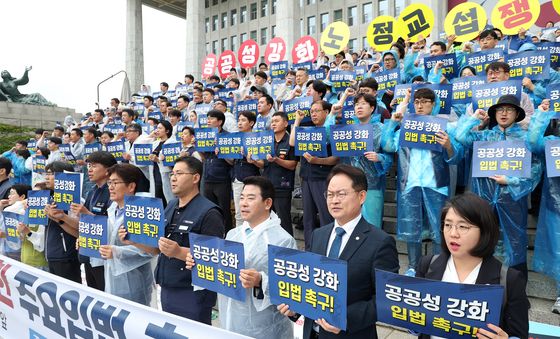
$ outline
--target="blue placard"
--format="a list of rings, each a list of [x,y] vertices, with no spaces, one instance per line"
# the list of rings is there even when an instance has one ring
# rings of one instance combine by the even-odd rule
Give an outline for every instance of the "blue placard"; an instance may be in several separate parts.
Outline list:
[[[78,226],[79,235],[78,238],[79,254],[82,255],[95,258],[101,258],[99,251],[99,246],[108,244],[108,237],[107,216],[101,215],[93,215],[81,214]]]
[[[516,96],[518,100],[521,100],[522,86],[520,80],[509,80],[507,81],[503,81],[484,84],[472,89],[472,100],[473,112],[477,110],[478,108],[486,110],[491,106],[497,103],[500,97],[504,95],[512,95]]]
[[[505,61],[510,65],[510,79],[522,79],[527,77],[534,81],[537,80],[544,80],[549,78],[550,68],[550,52],[547,50],[539,50],[535,51],[528,51],[505,55]]]
[[[158,122],[162,120],[163,118],[163,116],[161,112],[159,111],[153,111],[148,113],[148,118],[153,118],[157,120]]]
[[[477,75],[486,75],[486,68],[490,63],[498,61],[504,57],[504,50],[500,48],[495,48],[493,49],[485,50],[472,53],[466,54],[465,59],[465,65],[472,66],[475,70]]]
[[[44,210],[46,206],[49,202],[51,195],[50,190],[37,190],[39,191],[29,190],[27,196],[27,216],[29,224],[44,225],[48,225],[48,219]]]
[[[396,103],[395,107],[396,107],[402,103],[407,95],[408,91],[408,90],[412,88],[412,84],[399,84],[395,86],[394,93],[394,99]]]
[[[305,115],[301,122],[311,122],[310,113],[311,107],[313,103],[313,96],[302,96],[304,97],[299,97],[289,100],[284,101],[283,105],[283,109],[285,113],[286,113],[288,117],[288,121],[290,125],[295,122],[296,114],[297,110],[301,110],[304,111]]]
[[[485,79],[480,77],[474,76],[467,77],[462,77],[454,79],[452,85],[453,99],[452,104],[467,104],[472,102],[472,89],[480,85],[485,84]]]
[[[198,116],[205,114],[212,109],[212,105],[211,104],[207,104],[201,103],[202,104],[197,104],[194,110],[197,112]],[[199,119],[199,124],[201,123]]]
[[[414,97],[415,91],[421,88],[428,88],[434,91],[437,98],[439,98],[440,108],[439,114],[450,114],[453,101],[453,84],[433,84],[423,83],[421,84],[412,84],[411,91],[411,97],[408,108],[410,112],[414,112]]]
[[[225,240],[217,237],[207,236],[189,232],[190,249],[195,262],[192,272],[192,284],[218,293],[239,301],[245,302],[247,291],[242,285],[239,279],[240,270],[245,268],[244,247],[243,243]]]
[[[374,150],[373,145],[373,125],[369,124],[336,125],[331,126],[330,141],[333,156],[343,157],[362,156],[365,152]]]
[[[123,155],[124,154],[126,150],[125,146],[124,141],[120,140],[121,141],[114,141],[107,144],[106,149],[115,159],[117,161],[122,161],[124,160]]]
[[[234,92],[236,90],[229,88],[222,88],[224,89],[220,89],[217,93],[218,98],[222,99],[229,98],[230,93]]]
[[[71,145],[69,144],[60,144],[59,147],[60,152],[63,153],[71,153]]]
[[[315,70],[310,70],[309,73],[309,80],[325,80],[327,76],[327,74],[324,68],[322,67],[319,68]]]
[[[72,153],[70,152],[63,152],[63,154],[61,156],[62,159],[69,164],[73,166],[77,165],[76,164],[76,159]]]
[[[172,143],[164,143],[162,146],[161,152],[163,156],[163,160],[162,162],[163,166],[168,166],[173,167],[175,164],[175,160],[180,157],[179,156],[182,148],[182,143],[180,142],[176,142]]]
[[[274,62],[270,64],[270,75],[272,79],[284,79],[286,74],[287,73],[289,68],[288,61],[277,61],[279,62]]]
[[[133,144],[134,156],[134,163],[139,166],[146,166],[153,165],[153,163],[149,158],[152,152],[152,144],[135,144],[137,143]]]
[[[197,119],[199,126],[199,128],[207,128],[208,126],[208,120],[207,113],[200,113],[198,114],[197,115]]]
[[[289,305],[290,310],[301,314],[310,319],[315,320],[322,318],[335,327],[345,330],[347,323],[347,261],[335,259],[313,253],[269,245],[268,250],[269,291],[272,304],[278,305],[283,303]]]
[[[473,146],[472,171],[472,177],[490,177],[496,175],[504,175],[514,177],[527,178],[531,178],[531,152],[526,148],[525,141],[474,141]]]
[[[368,67],[364,65],[365,66],[355,66],[354,68],[355,76],[355,80],[358,81],[358,82],[363,80],[365,75],[368,71]]]
[[[227,159],[242,159],[243,157],[242,146],[243,148],[243,132],[234,132],[232,133],[226,133],[218,134],[217,138],[218,158]]]
[[[555,69],[559,67],[560,67],[560,42],[542,42],[536,44],[537,50],[548,50],[550,54],[550,67],[554,68]]]
[[[84,145],[84,160],[88,158],[90,154],[94,152],[100,151],[102,150],[102,146],[101,143],[97,142],[93,143]]]
[[[268,153],[272,156],[275,156],[274,137],[274,133],[271,129],[266,131],[244,133],[243,140],[243,147],[246,155],[250,152],[252,160],[265,160]]]
[[[301,68],[304,68],[308,70],[309,71],[313,70],[313,65],[311,61],[307,61],[307,62],[298,63],[294,64],[292,64],[292,68],[293,70],[297,70]]]
[[[282,79],[273,79],[271,85],[271,96],[274,98],[276,98],[278,93],[278,90],[285,87],[287,91],[291,91],[293,88],[293,86],[287,86],[284,80]]]
[[[308,153],[313,156],[325,157],[328,155],[327,148],[327,136],[325,127],[297,127],[295,130],[296,135],[295,138],[295,156],[303,156],[304,153]]]
[[[38,173],[45,173],[46,162],[46,158],[44,156],[36,155],[32,158],[33,172]]]
[[[254,112],[256,116],[258,113],[257,108],[258,104],[258,100],[243,100],[245,101],[240,101],[235,105],[234,114],[234,115],[238,116],[238,113],[242,111],[249,111]]]
[[[57,172],[55,174],[54,189],[53,200],[56,204],[57,209],[65,211],[69,210],[72,203],[80,204],[81,202],[82,185],[81,174],[79,173],[63,173]]]
[[[435,133],[439,131],[445,131],[448,119],[428,115],[406,114],[403,118],[400,131],[400,146],[432,150],[440,152],[442,151],[442,146],[435,141]]]
[[[36,152],[37,148],[37,140],[33,139],[29,139],[31,140],[28,140],[27,148],[28,148],[30,152]]]
[[[187,95],[188,97],[189,88],[190,86],[186,84],[184,84],[177,86],[175,89],[175,93],[177,97],[181,96],[182,95]]]
[[[21,248],[21,240],[19,236],[19,232],[17,229],[18,223],[25,223],[25,216],[14,212],[9,212],[5,211],[2,212],[3,216],[6,236],[6,240],[9,244],[6,249],[9,253],[11,249],[16,251]]]
[[[354,106],[352,105],[350,106],[343,106],[341,114],[341,118],[340,123],[346,125],[353,124],[356,122],[354,121],[355,115]]]
[[[400,83],[400,69],[392,69],[373,73],[372,76],[378,83],[378,95],[381,95],[388,90],[395,91],[395,87]]]
[[[195,128],[195,147],[197,151],[202,152],[214,152],[216,145],[216,140],[218,133],[218,128]]]
[[[560,118],[560,84],[551,84],[547,85],[547,96],[550,100],[550,110],[556,113],[555,119],[556,118]]]
[[[501,285],[482,285],[451,283],[411,277],[401,275],[376,269],[375,279],[376,283],[376,297],[377,321],[409,329],[419,333],[448,338],[458,338],[473,337],[479,328],[487,329],[487,323],[499,325],[504,289]]]
[[[351,86],[351,81],[355,80],[356,74],[352,71],[331,70],[330,73],[329,80],[332,84],[332,88],[333,92],[344,92],[347,88]]]
[[[144,244],[153,247],[158,247],[158,239],[164,236],[165,228],[163,203],[161,199],[156,198],[126,195],[124,201],[125,205],[124,220],[124,226],[127,231],[127,239],[137,243]]]
[[[124,125],[120,124],[108,124],[103,127],[103,131],[107,131],[112,133],[116,136],[119,132],[123,132],[124,130]]]
[[[458,66],[455,53],[449,53],[444,55],[434,56],[428,56],[424,57],[424,63],[426,80],[430,71],[435,67],[438,62],[443,62],[443,66],[441,68],[442,74],[446,79],[450,80],[458,76]]]
[[[554,140],[549,140],[545,141],[545,149],[546,165],[547,177],[560,177],[560,139],[556,139]]]

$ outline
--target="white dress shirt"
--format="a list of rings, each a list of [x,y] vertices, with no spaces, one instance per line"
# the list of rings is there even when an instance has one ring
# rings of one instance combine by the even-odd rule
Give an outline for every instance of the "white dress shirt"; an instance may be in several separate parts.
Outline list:
[[[334,222],[334,226],[331,232],[327,249],[326,256],[330,251],[330,249],[334,240],[336,236],[336,230],[335,232],[336,227],[342,227],[346,233],[342,237],[342,238],[339,256],[343,251],[355,228],[362,217],[361,212],[357,217],[351,220],[344,225],[340,225],[336,219]]]

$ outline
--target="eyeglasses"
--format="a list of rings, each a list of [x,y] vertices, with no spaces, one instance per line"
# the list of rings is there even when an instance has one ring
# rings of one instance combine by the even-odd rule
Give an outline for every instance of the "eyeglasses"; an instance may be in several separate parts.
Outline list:
[[[357,192],[355,191],[351,191],[349,192],[342,190],[337,192],[326,191],[324,194],[326,200],[330,201],[334,199],[334,198],[338,198],[339,200],[343,200],[352,192]]]
[[[52,172],[47,172],[46,171],[45,176],[54,176],[54,173]]]
[[[496,113],[499,114],[506,112],[507,113],[516,113],[517,111],[518,110],[514,107],[499,107],[495,109]]]
[[[450,233],[453,228],[461,235],[466,235],[464,234],[468,233],[471,228],[478,228],[477,226],[464,224],[455,225],[446,223],[443,227],[445,233]]]
[[[389,62],[392,61],[393,62],[397,59],[393,58],[387,58],[382,60],[385,62]]]
[[[322,111],[326,111],[323,109],[317,109],[313,110],[310,110],[310,113],[314,114],[324,112]]]
[[[426,99],[415,99],[413,103],[415,104],[413,105],[423,105],[433,102],[432,100]]]
[[[190,174],[193,175],[197,173],[189,172],[171,172],[169,176],[171,177],[169,178],[175,177],[173,176],[178,176]]]
[[[503,70],[489,70],[486,72],[487,76],[489,76],[498,75],[502,73],[507,73]]]
[[[122,181],[118,181],[108,180],[107,183],[108,186],[116,186],[118,184],[122,184],[126,182]]]

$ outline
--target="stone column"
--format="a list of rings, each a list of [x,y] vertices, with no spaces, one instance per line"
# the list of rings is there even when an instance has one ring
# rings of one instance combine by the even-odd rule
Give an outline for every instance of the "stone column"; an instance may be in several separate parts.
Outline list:
[[[282,0],[277,2],[276,13],[276,36],[283,38],[287,45],[286,58],[287,60],[291,60],[291,52],[292,48],[299,37],[300,30],[299,15],[296,16],[295,7],[299,8],[299,1],[286,1]],[[320,25],[320,19],[318,16],[317,21],[318,25]]]
[[[204,1],[196,0],[186,0],[186,53],[185,68],[186,72],[194,75],[195,79],[200,79],[202,63],[203,59],[206,55],[205,47],[206,41],[206,37],[204,23],[204,18],[205,12],[204,5]]]
[[[126,27],[126,57],[125,66],[129,79],[132,93],[138,92],[141,86],[144,82],[144,68],[143,45],[142,5],[142,0],[127,0]]]

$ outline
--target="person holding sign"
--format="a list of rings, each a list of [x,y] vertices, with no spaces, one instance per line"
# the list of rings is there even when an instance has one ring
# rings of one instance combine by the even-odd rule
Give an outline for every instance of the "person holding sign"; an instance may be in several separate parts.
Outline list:
[[[269,339],[273,338],[286,339],[293,339],[293,326],[289,319],[281,315],[275,306],[271,304],[269,293],[268,278],[268,246],[273,245],[286,248],[297,249],[296,241],[282,227],[279,218],[272,210],[275,191],[272,182],[266,178],[258,176],[245,178],[240,200],[241,213],[244,221],[242,226],[229,231],[225,239],[243,243],[245,256],[245,268],[240,271],[239,279],[246,290],[246,300],[242,302],[220,294],[218,298],[221,325],[224,329],[259,339]],[[190,251],[187,257],[187,268],[192,269],[195,263]]]
[[[368,223],[361,214],[362,206],[365,202],[368,186],[366,176],[362,170],[345,164],[341,164],[334,167],[326,179],[328,188],[325,193],[328,204],[328,209],[335,221],[314,231],[310,251],[322,255],[347,261],[348,269],[348,286],[353,287],[348,289],[347,322],[347,329],[343,331],[329,324],[323,319],[305,319],[303,334],[303,339],[326,338],[339,338],[366,339],[377,338],[376,326],[375,285],[375,268],[396,273],[399,269],[398,257],[395,240],[383,231]],[[299,316],[289,309],[288,305],[282,304],[278,306],[280,312],[295,321]]]
[[[19,223],[17,228],[22,240],[21,257],[21,262],[48,272],[48,264],[46,260],[44,252],[45,246],[45,225],[37,224],[27,224]],[[25,209],[28,210],[28,198],[24,202]],[[38,184],[34,188],[36,191],[41,189]],[[25,191],[25,197],[29,198],[29,193]]]
[[[557,144],[560,139],[559,133],[550,133],[550,127],[558,124],[557,115],[553,110],[549,110],[549,106],[543,102],[535,112],[530,122],[527,138],[532,153],[542,158],[547,158],[547,164],[545,171],[540,210],[538,216],[537,232],[535,241],[533,261],[533,270],[548,275],[556,280],[557,290],[557,299],[551,310],[555,313],[560,313],[560,233],[557,228],[560,223],[560,176],[554,173],[560,166],[557,156]]]
[[[176,142],[176,139],[173,135],[173,127],[169,121],[162,121],[157,125],[156,134],[157,139],[154,143],[154,148],[149,157],[153,164],[153,174],[155,187],[156,197],[161,198],[164,202],[164,206],[166,206],[167,202],[174,198],[171,189],[169,174],[171,167],[162,165],[163,159],[162,150],[163,144],[167,144]]]
[[[407,109],[411,94],[409,90],[398,112],[393,113],[391,120],[385,123],[381,142],[384,152],[398,152],[397,225],[398,239],[406,241],[408,250],[409,268],[406,274],[410,276],[414,276],[416,266],[421,255],[422,247],[422,230],[427,219],[434,251],[438,252],[438,245],[441,241],[439,234],[439,212],[443,206],[449,194],[450,178],[449,165],[458,163],[462,159],[463,149],[461,145],[455,141],[453,137],[441,129],[439,125],[434,125],[435,133],[434,142],[443,147],[441,151],[423,148],[422,144],[416,143],[417,147],[404,147],[399,144],[405,142],[407,137],[401,138],[401,134],[395,130]],[[427,116],[434,116],[438,114],[440,109],[439,99],[431,89],[421,88],[414,93],[414,108],[416,115]],[[417,124],[417,131],[424,130],[424,124]],[[432,129],[430,125],[426,123],[425,130]]]
[[[108,244],[101,244],[99,251],[102,258],[106,260],[105,265],[105,292],[148,306],[151,300],[154,282],[151,264],[152,259],[157,253],[157,249],[140,245],[133,246],[129,241],[123,239],[121,235],[124,230],[124,216],[125,212],[124,199],[125,195],[135,195],[142,190],[143,173],[137,167],[130,164],[117,164],[108,169],[109,178],[107,182],[112,203],[107,211],[108,217]]]
[[[328,213],[324,193],[326,189],[326,185],[325,180],[333,166],[340,160],[332,155],[330,143],[327,142],[327,157],[313,156],[306,151],[301,159],[301,164],[300,173],[302,181],[302,197],[304,212],[303,220],[306,249],[309,249],[312,231],[321,225],[325,225],[333,221],[332,217]],[[313,102],[310,112],[313,125],[317,127],[321,127],[325,124],[331,105],[323,100]],[[300,125],[305,115],[303,111],[297,110],[294,125],[294,132],[290,136],[290,146],[294,148],[296,139],[295,137],[297,129]],[[318,212],[319,216],[319,224],[317,224],[316,216]]]
[[[505,299],[502,305],[500,324],[488,324],[488,328],[479,328],[477,338],[506,338],[513,337],[528,338],[528,312],[529,304],[525,289],[526,280],[520,272],[503,264],[493,256],[494,250],[499,239],[500,230],[491,205],[485,200],[472,193],[466,193],[451,199],[441,211],[441,221],[442,253],[439,255],[423,257],[418,265],[416,277],[466,284],[499,284],[505,286]],[[421,335],[420,338],[427,339],[428,335]]]
[[[0,208],[1,212],[12,212],[20,215],[24,215],[26,211],[25,210],[24,201],[27,196],[27,192],[32,189],[29,185],[21,184],[15,184],[9,189],[8,199],[4,199],[0,200]],[[9,257],[18,261],[21,261],[21,244],[16,244],[6,239],[5,245],[8,246],[2,254],[4,254]],[[23,241],[29,232],[23,234],[19,233],[20,239]],[[2,230],[0,237],[6,237],[6,232]],[[19,230],[23,224],[19,223],[17,229]],[[1,225],[3,229],[5,229],[5,225]],[[5,222],[2,219],[2,224]]]
[[[531,178],[524,178],[501,175],[493,175],[489,177],[472,177],[472,191],[491,203],[497,213],[502,231],[506,250],[506,263],[522,272],[527,279],[527,248],[528,240],[526,231],[528,212],[528,202],[527,197],[540,180],[541,166],[538,160],[534,158],[531,167]],[[527,132],[521,128],[520,122],[526,118],[524,109],[520,105],[519,101],[514,95],[505,95],[499,98],[498,103],[490,107],[487,115],[484,110],[478,109],[473,116],[464,115],[457,124],[456,139],[466,147],[472,147],[474,141],[490,141],[515,140],[526,141]],[[489,129],[480,131],[472,130],[484,120],[489,120]]]

